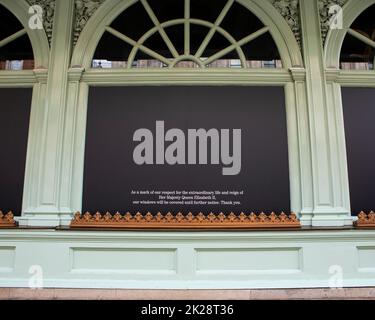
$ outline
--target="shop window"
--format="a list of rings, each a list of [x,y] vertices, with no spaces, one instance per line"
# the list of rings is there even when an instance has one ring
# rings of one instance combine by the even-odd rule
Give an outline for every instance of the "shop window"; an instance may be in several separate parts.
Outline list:
[[[97,47],[92,64],[92,68],[283,68],[278,50],[268,28],[250,11],[240,4],[232,0],[213,1],[209,0],[139,0],[118,16],[108,27]]]
[[[357,214],[361,211],[369,212],[375,208],[375,190],[374,186],[375,176],[375,139],[375,129],[373,124],[375,117],[375,89],[371,88],[343,88],[343,102],[347,148],[350,191],[351,205],[353,214]]]
[[[27,142],[28,138],[29,124],[32,90],[31,88],[0,88],[0,95],[1,102],[0,107],[0,118],[1,122],[0,131],[0,149],[1,153],[0,162],[0,210],[7,212],[11,210],[17,215],[21,213],[23,189],[26,159]]]

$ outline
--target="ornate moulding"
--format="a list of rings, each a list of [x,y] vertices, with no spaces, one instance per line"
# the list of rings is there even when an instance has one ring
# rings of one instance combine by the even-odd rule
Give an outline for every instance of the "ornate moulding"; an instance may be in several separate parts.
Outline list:
[[[100,6],[100,5],[106,1],[107,0],[75,0],[75,14],[74,37],[73,42],[74,40],[74,44],[76,44],[81,33],[86,25],[88,21]]]
[[[355,223],[356,227],[361,228],[375,228],[375,212],[373,211],[372,211],[368,214],[364,213],[366,212],[360,212],[362,213],[358,214],[358,219]]]
[[[0,228],[11,228],[16,226],[16,221],[15,223],[14,217],[12,212],[6,213],[8,214],[2,214],[4,213],[0,211]]]
[[[334,5],[339,5],[337,6],[343,7],[348,0],[318,0],[318,2],[320,17],[321,29],[323,46],[325,42],[329,29],[330,21],[334,13],[330,13],[330,7]]]
[[[272,4],[284,18],[293,32],[297,41],[301,48],[302,43],[301,36],[300,16],[299,13],[299,0],[269,0]]]
[[[55,8],[55,0],[27,0],[27,2],[31,5],[38,5],[42,7],[43,11],[43,25],[47,36],[50,44],[51,44],[53,28],[53,24]]]
[[[227,215],[222,213],[205,215],[201,213],[195,215],[191,213],[185,215],[181,213],[174,215],[171,213],[164,214],[158,213],[155,215],[148,213],[144,215],[140,213],[133,214],[127,213],[123,215],[117,213],[113,215],[109,213],[104,214],[98,213],[94,214],[86,213],[83,215],[77,212],[71,224],[71,228],[87,229],[94,228],[123,229],[243,229],[266,228],[300,228],[300,223],[295,214],[286,215],[284,212],[277,216],[274,212],[269,215],[263,213],[259,214],[248,214],[242,213],[238,215],[231,213]]]

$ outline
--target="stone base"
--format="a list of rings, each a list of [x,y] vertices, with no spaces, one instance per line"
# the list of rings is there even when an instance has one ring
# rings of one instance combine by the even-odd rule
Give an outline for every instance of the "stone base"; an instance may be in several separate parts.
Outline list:
[[[290,289],[268,290],[123,290],[69,289],[49,289],[37,290],[18,288],[0,288],[0,300],[15,300],[19,299],[26,300],[50,300],[54,299],[61,300],[298,300],[309,300],[314,299],[318,300],[322,299],[347,300],[357,299],[366,300],[375,300],[375,287],[370,288],[355,288],[333,289]]]

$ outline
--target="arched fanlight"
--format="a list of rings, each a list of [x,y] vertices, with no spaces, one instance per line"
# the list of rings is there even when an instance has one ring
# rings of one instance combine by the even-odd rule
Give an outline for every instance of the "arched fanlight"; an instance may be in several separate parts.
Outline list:
[[[374,69],[375,59],[375,4],[374,4],[362,13],[354,22],[348,30],[343,45],[340,59],[342,69]]]
[[[34,66],[34,61],[33,52],[30,41],[27,35],[27,31],[13,14],[4,7],[5,6],[0,5],[0,69],[18,70],[23,69],[32,69]]]
[[[269,27],[264,25],[247,9],[234,0],[227,0],[219,11],[216,17],[211,21],[204,19],[204,14],[197,18],[193,14],[198,10],[192,7],[198,3],[191,0],[176,0],[183,2],[183,17],[176,14],[175,18],[162,21],[158,16],[161,12],[151,6],[151,0],[139,0],[129,8],[139,7],[134,10],[134,14],[139,15],[140,20],[135,28],[142,29],[142,22],[148,20],[149,26],[138,34],[129,28],[125,30],[119,19],[127,20],[138,18],[133,16],[120,16],[116,22],[105,28],[106,33],[102,39],[109,44],[120,40],[123,44],[118,45],[127,56],[124,63],[118,65],[129,68],[142,67],[138,60],[153,61],[144,65],[146,67],[154,66],[164,68],[188,67],[192,68],[227,67],[239,67],[246,68],[250,66],[249,60],[273,61],[273,67],[282,67],[278,52],[272,38],[269,34]],[[113,67],[113,65],[104,65],[109,61],[115,61],[108,52],[108,44],[100,43],[94,56],[93,67]],[[247,53],[255,48],[244,48],[264,36],[264,52],[271,51],[268,57],[256,59],[249,58]],[[236,12],[239,18],[253,20],[252,27],[245,35],[234,34],[239,26],[247,25],[240,21],[233,21],[231,10]],[[158,37],[159,47],[163,46],[165,50],[159,50],[153,45]],[[192,31],[199,27],[201,33],[198,37]],[[228,23],[224,23],[230,19],[232,30],[228,30]],[[199,37],[199,43],[192,47],[192,43],[196,41]],[[181,31],[178,37],[176,37],[178,27]],[[211,0],[210,5],[216,5]],[[113,38],[108,38],[109,34]],[[112,46],[111,50],[116,50]]]

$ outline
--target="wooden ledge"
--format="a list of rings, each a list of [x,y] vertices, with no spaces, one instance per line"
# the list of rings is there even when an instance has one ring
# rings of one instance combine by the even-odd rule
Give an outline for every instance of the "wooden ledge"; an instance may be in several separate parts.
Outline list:
[[[264,213],[258,214],[253,213],[249,214],[242,213],[237,215],[233,213],[226,215],[222,213],[218,214],[211,213],[207,215],[200,213],[196,215],[190,213],[186,215],[179,213],[175,215],[168,213],[164,215],[160,213],[154,215],[150,213],[145,214],[137,213],[134,215],[127,213],[123,215],[117,213],[113,215],[109,213],[104,214],[98,213],[93,215],[89,213],[82,215],[79,213],[76,214],[70,226],[72,229],[77,228],[81,229],[100,228],[123,229],[229,229],[282,228],[300,228],[301,226],[299,221],[294,213],[287,215],[284,212],[279,215],[272,213],[268,215]]]
[[[355,226],[358,228],[375,228],[375,212],[373,211],[372,211],[368,214],[362,211],[362,212],[358,214],[358,219],[355,223]]]
[[[8,214],[4,214],[2,213],[4,212],[0,211],[0,228],[12,228],[16,227],[16,223],[14,219],[14,216],[12,212],[6,213]]]

